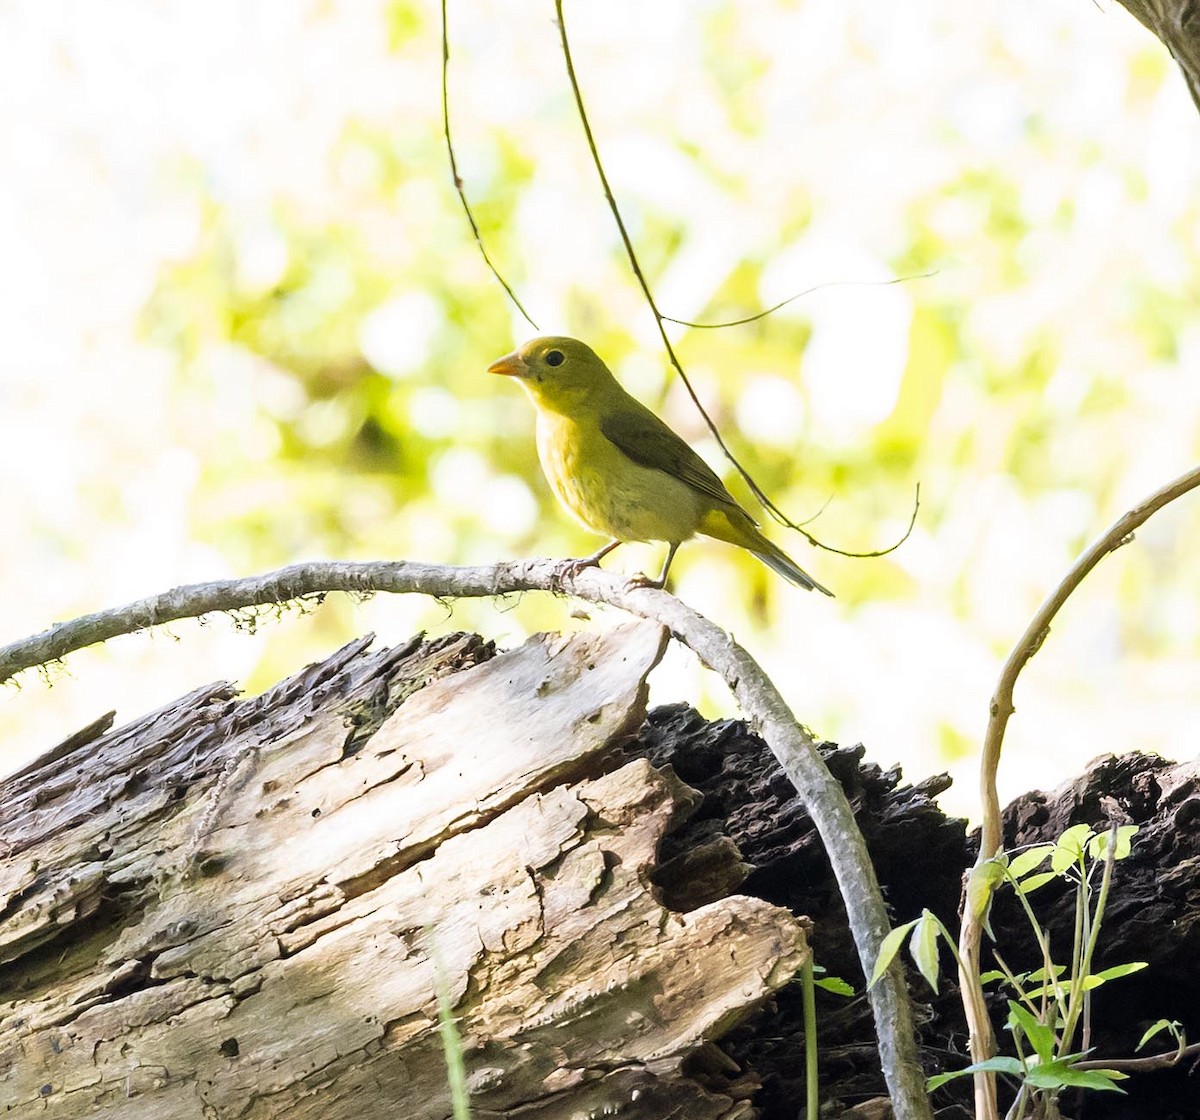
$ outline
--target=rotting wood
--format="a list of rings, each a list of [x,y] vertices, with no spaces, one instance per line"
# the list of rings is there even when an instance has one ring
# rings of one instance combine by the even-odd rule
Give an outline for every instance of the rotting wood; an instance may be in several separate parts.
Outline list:
[[[750,1117],[749,1083],[708,1045],[791,978],[808,955],[801,922],[757,898],[719,898],[684,914],[664,909],[650,884],[659,841],[695,804],[690,789],[639,760],[616,769],[612,747],[637,729],[645,716],[645,676],[661,656],[666,634],[657,626],[632,623],[601,634],[538,638],[497,657],[478,639],[461,636],[368,654],[365,639],[253,700],[239,700],[227,684],[203,688],[137,723],[49,751],[0,789],[0,1107],[9,1115],[155,1117],[352,1117],[367,1111],[421,1120],[450,1113],[434,996],[436,967],[459,1016],[476,1118],[519,1115],[554,1120],[620,1105],[622,1117]]]
[[[804,802],[823,844],[845,903],[856,954],[864,970],[870,973],[891,923],[865,843],[843,789],[824,764],[809,731],[801,725],[763,669],[731,636],[666,592],[632,585],[621,577],[594,567],[575,574],[550,560],[528,560],[470,568],[457,568],[406,561],[316,562],[295,565],[255,577],[179,587],[120,607],[76,619],[0,649],[0,680],[109,637],[176,619],[319,597],[332,591],[414,593],[441,597],[495,595],[532,590],[564,592],[588,601],[610,605],[662,626],[722,678]],[[931,1118],[909,995],[899,961],[894,961],[867,994],[875,1024],[882,1072],[899,1119]]]

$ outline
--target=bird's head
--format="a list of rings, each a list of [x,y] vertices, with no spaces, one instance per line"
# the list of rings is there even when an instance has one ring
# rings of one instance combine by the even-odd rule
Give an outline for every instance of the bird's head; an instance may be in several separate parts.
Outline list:
[[[553,408],[568,406],[612,385],[613,376],[600,358],[586,344],[567,336],[548,336],[534,339],[488,366],[488,372],[517,378],[537,403]]]

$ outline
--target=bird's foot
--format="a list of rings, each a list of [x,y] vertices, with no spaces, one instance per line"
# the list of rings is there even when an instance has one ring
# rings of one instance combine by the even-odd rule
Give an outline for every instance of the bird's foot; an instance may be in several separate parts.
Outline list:
[[[620,544],[620,540],[613,540],[594,553],[586,557],[561,561],[555,566],[554,577],[561,590],[564,579],[575,579],[585,570],[591,567],[600,567],[600,561]]]
[[[668,573],[680,542],[671,542],[662,570],[656,578],[652,578],[643,574],[631,577],[629,583],[635,588],[665,589]]]
[[[557,581],[561,584],[563,580],[576,578],[584,571],[591,567],[599,567],[599,559],[594,556],[564,560],[555,565],[554,574]]]
[[[661,577],[657,578],[652,578],[644,574],[640,574],[629,577],[628,584],[634,588],[663,589],[665,585],[665,579]]]
[[[600,557],[593,555],[588,557],[569,559],[558,562],[555,566],[552,578],[557,590],[561,592],[567,591],[564,585],[566,581],[574,581],[581,573],[590,568],[600,568]]]

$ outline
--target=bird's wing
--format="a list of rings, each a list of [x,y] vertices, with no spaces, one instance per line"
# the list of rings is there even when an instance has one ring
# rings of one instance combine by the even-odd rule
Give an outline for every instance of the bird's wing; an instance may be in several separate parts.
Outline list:
[[[599,424],[602,434],[630,459],[641,466],[661,471],[683,481],[696,490],[722,504],[741,508],[718,477],[697,453],[665,423],[638,402],[636,408],[625,408],[602,417]]]

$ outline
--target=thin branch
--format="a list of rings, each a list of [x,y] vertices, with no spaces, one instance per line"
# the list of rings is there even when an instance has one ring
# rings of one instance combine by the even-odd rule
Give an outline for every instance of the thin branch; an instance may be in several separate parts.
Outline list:
[[[916,483],[914,494],[914,500],[909,522],[904,532],[895,542],[888,546],[873,551],[859,552],[843,550],[810,538],[817,547],[832,553],[852,558],[875,558],[887,555],[899,548],[909,537],[914,529],[920,506],[920,484]]]
[[[490,567],[450,567],[409,562],[321,562],[300,564],[256,577],[180,587],[121,607],[76,619],[0,649],[0,683],[18,673],[103,640],[174,620],[313,597],[335,591],[363,594],[374,592],[417,593],[438,597],[491,596],[530,590],[561,591],[593,603],[606,603],[661,624],[725,681],[751,723],[763,737],[801,797],[821,837],[840,888],[864,973],[870,975],[890,924],[867,849],[842,788],[827,769],[813,741],[756,661],[725,632],[667,592],[635,586],[620,576],[594,568],[573,576],[552,560],[506,562]],[[882,1066],[898,1119],[927,1120],[932,1116],[917,1051],[911,1006],[898,959],[869,993],[875,1019]]]
[[[1129,1073],[1143,1073],[1175,1067],[1188,1057],[1200,1058],[1200,1043],[1193,1043],[1162,1054],[1136,1058],[1114,1059],[1089,1059],[1074,1063],[1072,1068],[1083,1070],[1112,1070]]]
[[[898,277],[884,281],[828,281],[807,288],[758,312],[745,317],[721,322],[707,323],[684,320],[664,315],[663,319],[667,322],[694,329],[722,329],[744,325],[759,321],[807,295],[826,289],[841,287],[864,287],[887,286],[930,277],[936,274],[933,270],[911,276]]]
[[[1081,555],[1047,599],[1043,602],[1005,662],[991,704],[981,758],[980,787],[982,821],[978,857],[967,882],[981,883],[985,865],[999,852],[1002,841],[1002,819],[996,782],[1003,740],[1009,719],[1015,711],[1013,696],[1018,675],[1047,639],[1052,620],[1073,592],[1104,557],[1130,541],[1135,530],[1160,509],[1200,485],[1200,466],[1168,483],[1118,519]],[[970,1033],[970,1052],[973,1063],[985,1060],[995,1053],[995,1041],[979,981],[983,924],[987,905],[975,901],[969,884],[963,905],[963,920],[960,936],[960,987]],[[976,1120],[988,1120],[996,1115],[994,1076],[976,1075]]]
[[[991,704],[981,763],[982,828],[980,850],[980,859],[991,858],[999,849],[1001,841],[1000,811],[996,782],[1002,744],[1008,721],[1014,711],[1013,694],[1017,678],[1048,636],[1051,622],[1070,596],[1104,557],[1130,541],[1134,532],[1157,511],[1200,485],[1200,467],[1196,467],[1163,486],[1117,520],[1080,556],[1048,598],[1040,606],[1004,664]]]
[[[487,267],[502,287],[510,300],[524,318],[536,332],[539,328],[524,307],[509,284],[492,261],[485,247],[481,232],[467,198],[458,167],[452,139],[449,108],[448,79],[450,52],[447,13],[447,0],[441,0],[441,31],[442,53],[441,88],[443,131],[454,187],[478,248]]]
[[[726,459],[738,472],[762,507],[780,524],[799,533],[815,546],[841,555],[857,557],[872,557],[886,554],[903,544],[912,530],[917,511],[915,506],[909,528],[899,541],[883,550],[865,553],[846,552],[826,545],[783,512],[766,493],[733,453],[713,420],[703,406],[674,349],[665,327],[668,318],[662,314],[639,262],[636,251],[607,176],[590,123],[575,70],[563,10],[563,0],[555,0],[556,17],[567,74],[584,134],[604,195],[617,227],[632,271],[651,311],[670,363],[681,379],[689,396]]]

